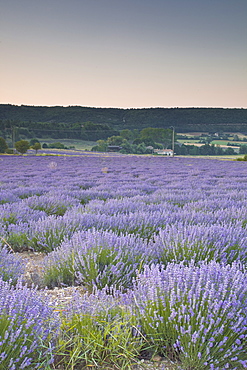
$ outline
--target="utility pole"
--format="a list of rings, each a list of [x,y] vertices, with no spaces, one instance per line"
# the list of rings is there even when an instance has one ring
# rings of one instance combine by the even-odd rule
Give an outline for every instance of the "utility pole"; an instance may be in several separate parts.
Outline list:
[[[12,141],[13,151],[15,148],[15,126],[12,126]]]
[[[174,158],[174,154],[175,140],[175,130],[174,126],[171,126],[172,130],[173,128],[172,135],[172,149],[173,153],[172,155]]]

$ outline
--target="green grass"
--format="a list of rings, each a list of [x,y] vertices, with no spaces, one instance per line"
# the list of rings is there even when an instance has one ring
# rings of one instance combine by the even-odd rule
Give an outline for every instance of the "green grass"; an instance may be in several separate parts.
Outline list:
[[[58,341],[58,349],[56,357],[57,365],[62,365],[63,370],[70,370],[80,368],[91,368],[116,369],[121,370],[126,369],[130,369],[132,365],[138,362],[138,358],[140,351],[143,346],[142,337],[137,336],[133,336],[133,328],[136,328],[135,323],[132,323],[130,317],[121,309],[110,319],[111,313],[92,316],[90,314],[80,315],[74,315],[69,319],[63,318],[61,327],[62,331]]]
[[[238,142],[237,142],[229,140],[214,140],[210,143],[212,144],[219,145],[227,145],[228,143],[232,146],[237,146],[241,143],[242,144],[244,143]]]
[[[220,145],[227,145],[228,143],[232,146],[237,146],[241,143],[243,146],[244,142],[237,142],[229,140],[214,140],[209,144]],[[200,142],[200,140],[198,139],[178,139],[177,141],[180,143],[188,143],[192,144],[192,145]]]
[[[174,156],[177,157],[196,158],[212,159],[225,160],[236,160],[237,158],[241,158],[244,156],[242,155],[237,154],[235,155],[222,155],[218,156],[216,155],[212,156],[208,155],[184,155]]]
[[[96,142],[92,141],[88,141],[75,139],[54,139],[48,138],[50,139],[39,139],[42,146],[44,144],[42,143],[51,144],[49,143],[59,142],[63,144],[67,147],[75,146],[75,149],[82,150],[91,150],[92,147],[96,145]]]

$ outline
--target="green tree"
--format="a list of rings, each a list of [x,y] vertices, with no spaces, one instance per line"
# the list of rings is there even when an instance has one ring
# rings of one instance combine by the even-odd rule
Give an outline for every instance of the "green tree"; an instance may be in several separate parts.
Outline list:
[[[83,123],[81,130],[81,138],[85,140],[90,140],[95,141],[100,140],[104,140],[113,135],[117,135],[120,133],[119,132],[111,128],[109,125],[105,124],[96,124],[90,121]]]
[[[141,129],[140,136],[142,142],[146,142],[147,139],[151,140],[154,142],[160,143],[166,148],[172,145],[172,138],[173,132],[171,129],[155,128],[149,127],[142,130]],[[174,139],[176,140],[176,134]]]
[[[148,151],[145,144],[146,143],[141,143],[137,145],[136,150],[137,154],[143,154],[150,153],[149,149]]]
[[[124,139],[128,140],[132,140],[133,138],[133,132],[132,134],[131,130],[127,129],[123,129],[125,130],[120,131],[120,136]]]
[[[32,146],[36,143],[39,143],[39,140],[35,138],[32,138],[30,141],[30,146]]]
[[[137,139],[135,138],[139,137],[139,130],[138,129],[134,129],[132,132],[133,136],[133,139]]]
[[[61,142],[53,142],[55,143],[50,143],[48,146],[48,148],[57,149],[65,149],[64,143],[63,145]]]
[[[4,138],[2,137],[0,137],[0,153],[5,153],[8,148],[8,146]]]
[[[245,154],[243,158],[238,158],[235,160],[240,161],[247,161],[247,153],[246,156]]]
[[[224,154],[224,150],[218,145],[216,145],[216,147],[215,151],[216,155],[223,155]]]
[[[126,140],[125,139],[121,145],[122,149],[120,151],[121,153],[126,154],[134,153],[135,149],[135,145],[132,144]]]
[[[199,154],[202,155],[214,155],[214,148],[213,150],[210,144],[204,144],[206,145],[202,145],[199,149]]]
[[[192,145],[190,146],[189,147],[189,154],[192,155],[198,155],[199,153],[199,148],[197,146],[193,145]]]
[[[34,145],[31,146],[31,148],[35,150],[35,151],[37,155],[38,150],[42,149],[41,148],[41,146],[40,142],[35,142]]]
[[[247,145],[241,145],[240,147],[239,154],[246,154],[247,152]]]
[[[15,147],[18,152],[22,154],[26,153],[30,146],[29,147],[29,142],[25,140],[19,140],[21,141],[17,141],[15,144]]]
[[[104,140],[98,140],[97,143],[97,145],[92,147],[91,151],[93,151],[106,152],[107,150],[107,146],[108,148],[107,142]]]
[[[230,147],[226,149],[225,152],[226,155],[232,155],[236,154],[233,148]]]
[[[233,141],[239,141],[239,137],[236,133],[233,138]]]
[[[122,144],[124,140],[123,137],[119,136],[110,136],[112,137],[108,137],[107,141],[108,145],[111,145],[118,146]]]

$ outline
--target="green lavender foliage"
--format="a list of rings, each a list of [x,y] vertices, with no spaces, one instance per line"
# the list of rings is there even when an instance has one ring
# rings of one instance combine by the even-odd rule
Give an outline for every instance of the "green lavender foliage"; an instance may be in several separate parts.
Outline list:
[[[130,369],[132,365],[136,363],[141,349],[143,345],[140,337],[133,335],[134,319],[129,316],[120,308],[114,310],[102,312],[94,315],[88,313],[75,314],[68,318],[63,318],[61,328],[62,333],[59,338],[58,343],[57,359],[58,363],[63,365],[66,370],[75,369],[76,365],[100,368]]]

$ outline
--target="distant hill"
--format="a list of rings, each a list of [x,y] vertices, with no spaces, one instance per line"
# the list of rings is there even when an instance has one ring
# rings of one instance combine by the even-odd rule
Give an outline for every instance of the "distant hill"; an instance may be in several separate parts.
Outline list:
[[[19,106],[7,104],[0,104],[0,131],[4,128],[13,126],[22,127],[35,130],[36,127],[44,126],[47,130],[78,129],[84,123],[89,121],[95,124],[104,125],[112,130],[133,129],[142,129],[146,127],[155,127],[168,128],[174,125],[176,132],[190,132],[194,131],[209,132],[227,131],[247,133],[247,109],[225,108],[154,108],[132,109],[108,108],[98,108],[74,106],[65,107],[59,106],[50,107],[44,106],[27,106],[23,105]]]

